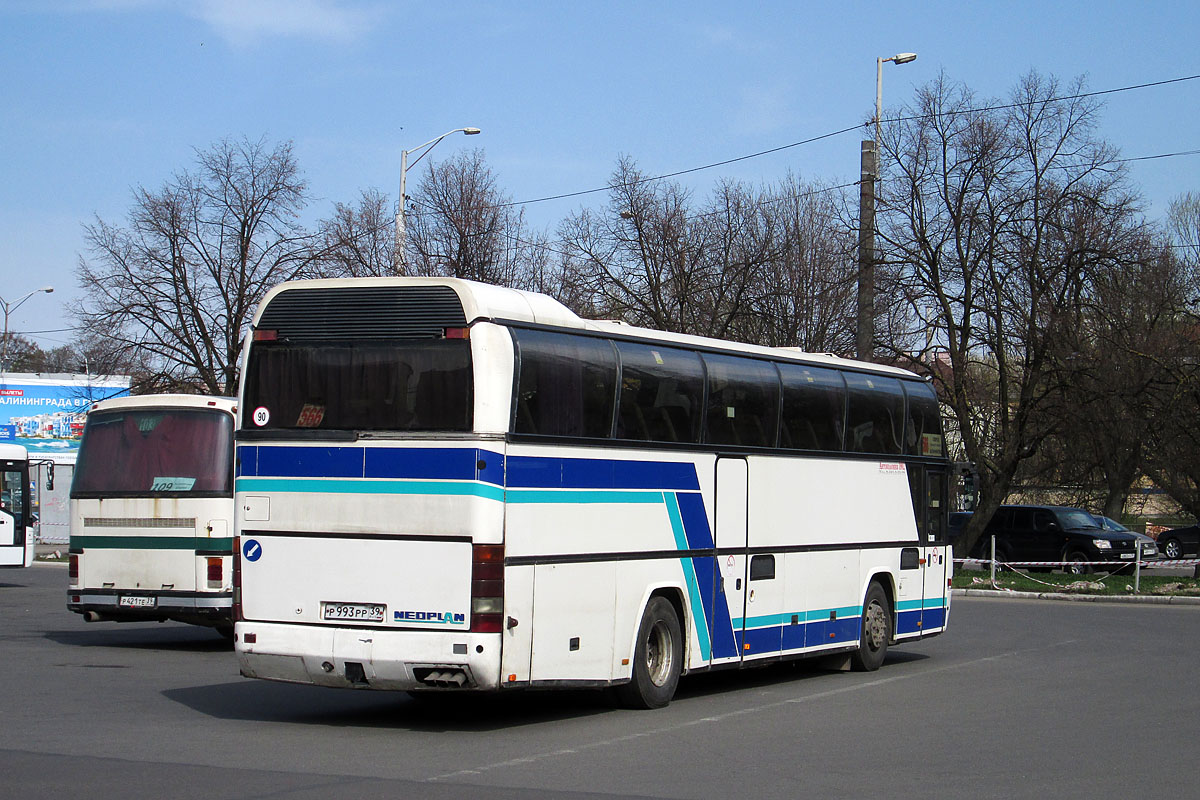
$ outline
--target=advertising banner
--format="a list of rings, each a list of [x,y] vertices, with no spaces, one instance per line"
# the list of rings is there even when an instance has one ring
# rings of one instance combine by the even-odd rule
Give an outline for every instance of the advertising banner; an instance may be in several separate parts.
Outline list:
[[[87,411],[93,402],[129,394],[130,378],[125,376],[100,377],[83,375],[6,373],[0,376],[0,441],[23,445],[29,452],[31,457],[75,454],[78,449]]]

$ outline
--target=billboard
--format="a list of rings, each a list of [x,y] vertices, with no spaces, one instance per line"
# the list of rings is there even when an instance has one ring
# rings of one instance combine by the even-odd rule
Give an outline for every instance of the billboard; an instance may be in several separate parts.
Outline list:
[[[31,456],[73,455],[77,452],[87,412],[93,402],[129,394],[130,378],[126,376],[101,377],[70,374],[48,374],[0,373],[0,442],[14,443],[26,447]]]

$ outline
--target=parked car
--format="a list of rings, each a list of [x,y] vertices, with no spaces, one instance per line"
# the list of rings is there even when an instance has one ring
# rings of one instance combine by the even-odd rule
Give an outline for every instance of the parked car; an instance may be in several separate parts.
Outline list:
[[[1170,529],[1159,534],[1157,542],[1160,551],[1166,559],[1177,559],[1192,556],[1200,556],[1200,524],[1185,527]]]
[[[1066,563],[1065,571],[1076,574],[1085,574],[1092,571],[1094,562],[1133,562],[1136,557],[1136,536],[1130,532],[1107,531],[1100,527],[1092,515],[1082,509],[1059,506],[1044,506],[1006,505],[999,508],[988,524],[975,555],[987,558],[990,554],[990,538],[996,536],[996,560],[1004,563],[1045,562]],[[1031,569],[1048,572],[1053,566],[1042,564]],[[1107,571],[1118,571],[1124,567],[1099,567]]]
[[[1159,548],[1154,538],[1149,536],[1129,529],[1120,523],[1108,517],[1100,515],[1092,515],[1098,524],[1103,530],[1117,532],[1128,532],[1135,536],[1142,546],[1141,550],[1143,561],[1152,561],[1161,559]]]

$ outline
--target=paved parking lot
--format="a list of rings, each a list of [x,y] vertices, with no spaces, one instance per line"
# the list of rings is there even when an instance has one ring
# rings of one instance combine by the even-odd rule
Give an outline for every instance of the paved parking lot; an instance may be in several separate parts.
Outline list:
[[[279,797],[283,798],[376,797],[731,797],[1073,797],[1106,798],[1193,796],[1198,711],[1200,608],[955,598],[949,634],[893,651],[882,670],[869,674],[825,672],[806,664],[688,677],[669,708],[648,713],[614,709],[599,692],[536,693],[420,701],[401,695],[274,684],[240,678],[227,643],[210,631],[176,624],[88,625],[65,609],[65,569],[43,566],[0,573],[0,647],[10,679],[1,683],[0,797]],[[1163,752],[1166,742],[1178,742],[1178,757]]]

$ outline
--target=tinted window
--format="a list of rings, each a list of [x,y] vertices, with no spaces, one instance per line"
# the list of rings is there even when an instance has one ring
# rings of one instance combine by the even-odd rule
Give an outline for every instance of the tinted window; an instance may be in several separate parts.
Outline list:
[[[96,411],[88,415],[71,486],[71,496],[138,496],[200,494],[232,496],[233,424],[231,415],[217,411],[171,409]]]
[[[348,343],[312,343],[258,342],[252,346],[245,383],[243,420],[246,428],[381,431],[468,431],[472,425],[472,375],[469,339],[424,340]]]
[[[623,439],[670,442],[697,442],[702,417],[703,375],[700,357],[695,353],[663,347],[621,342],[617,344],[622,365],[617,437]]]
[[[611,435],[617,373],[617,362],[613,345],[607,341],[563,334],[514,329],[518,348],[520,368],[513,430],[518,433],[605,438]]]
[[[846,450],[853,452],[888,454],[899,454],[903,452],[902,444],[904,432],[904,396],[899,380],[883,376],[847,373],[845,377],[848,390],[848,412]]]
[[[783,385],[783,404],[780,446],[789,448],[837,451],[842,450],[845,407],[845,384],[840,373],[834,370],[780,363],[779,369]]]
[[[940,411],[936,394],[931,384],[911,381],[902,381],[907,397],[907,417],[904,441],[904,453],[909,454],[936,457],[943,457],[944,453]]]
[[[709,354],[704,357],[708,383],[708,401],[706,442],[716,444],[767,447],[774,447],[779,393],[778,377],[773,365],[755,360]]]

